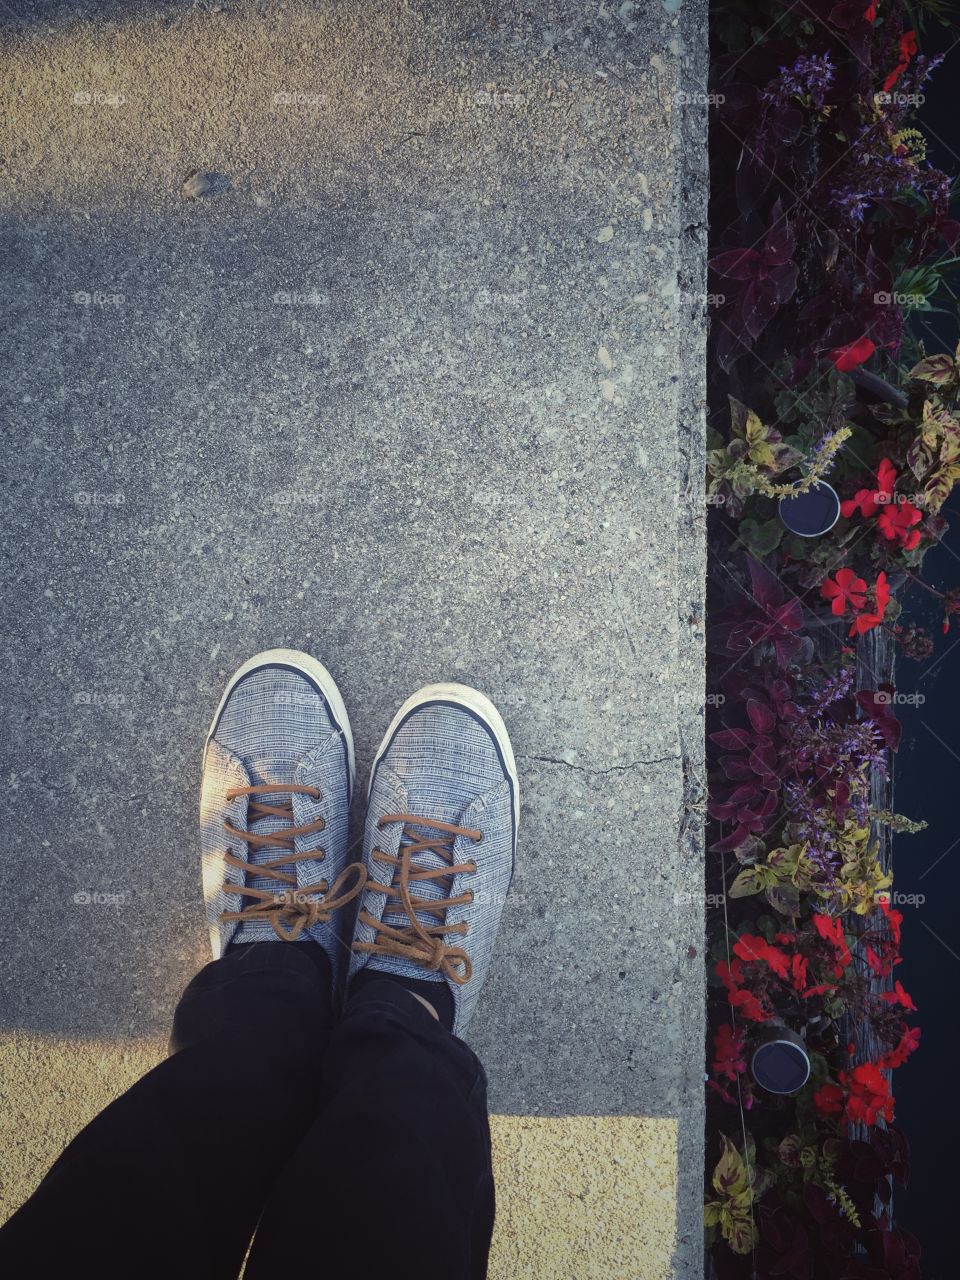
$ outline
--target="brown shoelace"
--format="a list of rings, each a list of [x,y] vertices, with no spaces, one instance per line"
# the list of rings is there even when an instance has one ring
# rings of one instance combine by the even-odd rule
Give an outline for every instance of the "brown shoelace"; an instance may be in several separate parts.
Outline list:
[[[479,844],[483,832],[409,814],[392,814],[378,820],[378,828],[397,823],[404,823],[399,854],[394,856],[374,847],[371,854],[372,860],[395,868],[391,885],[381,885],[368,877],[366,889],[387,896],[383,914],[389,910],[391,900],[400,904],[410,924],[399,927],[387,924],[364,911],[359,913],[359,921],[375,929],[373,942],[354,942],[354,950],[407,959],[430,970],[442,972],[450,981],[462,985],[470,980],[472,969],[470,958],[463,948],[445,944],[444,937],[449,934],[465,935],[469,927],[466,921],[450,926],[445,925],[445,914],[450,907],[473,902],[473,892],[469,890],[458,896],[426,899],[412,897],[411,887],[422,881],[437,881],[442,892],[449,893],[455,874],[476,871],[476,862],[455,864],[453,848],[455,839],[460,836]],[[428,851],[436,853],[448,866],[424,869],[412,864],[413,856]],[[439,832],[435,839],[423,838],[414,831],[414,826]],[[418,912],[432,917],[437,923],[425,925],[416,917]]]
[[[280,869],[295,862],[308,859],[323,861],[323,849],[296,852],[294,838],[323,830],[326,822],[321,818],[310,824],[287,827],[270,835],[236,830],[226,821],[223,828],[232,837],[246,842],[250,850],[272,847],[283,851],[281,855],[261,862],[248,861],[229,852],[224,855],[225,862],[249,875],[267,876],[291,887],[282,891],[259,889],[246,884],[224,884],[224,891],[255,899],[251,904],[237,911],[223,912],[221,921],[269,920],[278,937],[284,941],[296,941],[305,929],[317,923],[329,921],[333,912],[357,896],[366,884],[367,873],[363,863],[355,862],[345,868],[330,887],[325,879],[311,885],[298,886],[296,874]],[[227,801],[243,795],[248,795],[248,827],[257,820],[268,815],[293,821],[293,792],[305,794],[319,800],[322,793],[314,787],[292,784],[262,784],[254,786],[230,789],[226,794]],[[291,794],[289,804],[265,804],[251,797],[278,794]],[[351,876],[357,877],[352,887],[344,888]]]

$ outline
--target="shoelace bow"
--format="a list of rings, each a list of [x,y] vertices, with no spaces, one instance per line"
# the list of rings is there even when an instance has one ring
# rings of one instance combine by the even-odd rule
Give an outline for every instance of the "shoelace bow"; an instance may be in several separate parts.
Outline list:
[[[299,852],[295,850],[294,838],[323,830],[326,822],[321,818],[301,826],[291,825],[273,833],[263,834],[236,830],[226,821],[223,828],[233,838],[246,842],[249,850],[272,847],[283,851],[279,856],[259,862],[238,857],[228,851],[224,856],[225,863],[244,872],[244,876],[265,876],[292,887],[279,891],[259,889],[247,884],[225,884],[223,891],[255,899],[251,904],[237,911],[223,912],[221,921],[269,920],[278,937],[284,941],[296,941],[305,929],[319,922],[326,923],[334,911],[348,903],[362,891],[367,879],[366,867],[358,862],[347,865],[330,887],[325,879],[310,885],[298,886],[296,874],[282,868],[307,858],[322,861],[325,855],[322,849]],[[248,828],[258,819],[270,816],[293,821],[293,793],[306,794],[319,801],[322,793],[314,787],[294,784],[261,784],[229,790],[225,795],[228,801],[243,795],[248,796]],[[265,804],[251,797],[278,794],[290,794],[289,804]],[[352,875],[357,878],[350,888],[344,887]]]
[[[370,855],[374,861],[393,867],[394,873],[390,885],[381,885],[368,877],[366,889],[387,896],[383,915],[390,909],[390,900],[397,902],[407,916],[408,924],[398,927],[378,920],[365,911],[360,912],[358,920],[374,929],[374,941],[353,943],[355,950],[410,960],[430,970],[442,972],[449,980],[459,985],[465,984],[472,977],[472,963],[464,948],[446,944],[444,937],[449,934],[465,935],[470,927],[466,921],[450,926],[445,924],[446,911],[451,907],[473,902],[473,892],[468,890],[457,896],[426,899],[412,897],[411,888],[421,881],[437,881],[442,892],[449,893],[455,874],[476,871],[476,862],[454,863],[454,840],[460,836],[479,844],[483,832],[409,814],[391,814],[378,819],[378,829],[396,823],[404,824],[398,855],[389,854],[376,847]],[[424,868],[412,863],[415,856],[428,851],[437,854],[448,866]],[[441,833],[434,838],[424,838],[413,831],[414,827],[426,828]],[[425,925],[418,919],[417,912],[433,917],[437,923]]]

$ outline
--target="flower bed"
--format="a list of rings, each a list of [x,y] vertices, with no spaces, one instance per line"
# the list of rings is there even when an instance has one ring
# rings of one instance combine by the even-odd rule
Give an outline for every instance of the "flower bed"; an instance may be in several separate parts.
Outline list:
[[[960,231],[949,213],[950,179],[926,161],[922,133],[911,124],[935,60],[925,59],[903,3],[838,3],[794,6],[716,3],[714,11],[711,237],[710,431],[707,478],[712,558],[709,590],[710,898],[723,904],[708,924],[709,969],[707,1233],[713,1272],[722,1277],[919,1278],[919,1245],[891,1217],[893,1186],[908,1179],[907,1141],[894,1124],[893,1073],[919,1045],[913,1002],[897,979],[903,917],[891,905],[884,833],[908,833],[922,825],[876,806],[876,789],[900,743],[895,687],[882,671],[863,681],[864,648],[879,635],[894,639],[904,658],[928,658],[934,642],[905,615],[904,599],[916,583],[942,598],[945,631],[960,608],[960,590],[938,591],[921,580],[922,557],[944,534],[943,504],[960,477],[960,366],[956,355],[922,349],[911,319],[937,304]],[[812,513],[824,522],[819,537],[790,532]],[[775,1074],[789,1061],[806,1082]]]

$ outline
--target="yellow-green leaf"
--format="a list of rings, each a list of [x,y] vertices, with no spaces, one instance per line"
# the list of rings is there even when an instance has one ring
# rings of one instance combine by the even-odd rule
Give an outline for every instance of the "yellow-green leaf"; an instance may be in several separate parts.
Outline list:
[[[936,385],[943,385],[956,380],[957,372],[957,366],[953,358],[945,353],[940,353],[921,360],[909,373],[910,378]]]
[[[725,1135],[721,1135],[722,1155],[714,1171],[712,1181],[717,1192],[728,1200],[745,1190],[749,1189],[750,1183],[749,1171],[736,1147]]]

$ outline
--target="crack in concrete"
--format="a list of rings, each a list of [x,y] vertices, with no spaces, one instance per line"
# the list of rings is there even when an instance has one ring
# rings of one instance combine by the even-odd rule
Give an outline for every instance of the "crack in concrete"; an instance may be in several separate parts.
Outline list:
[[[630,771],[640,766],[648,766],[679,761],[683,758],[679,755],[670,755],[649,760],[636,760],[623,765],[612,765],[603,769],[596,769],[574,764],[567,760],[561,758],[536,755],[522,755],[517,758],[546,763],[560,765],[575,771],[593,776],[601,776],[617,772],[621,773]]]

